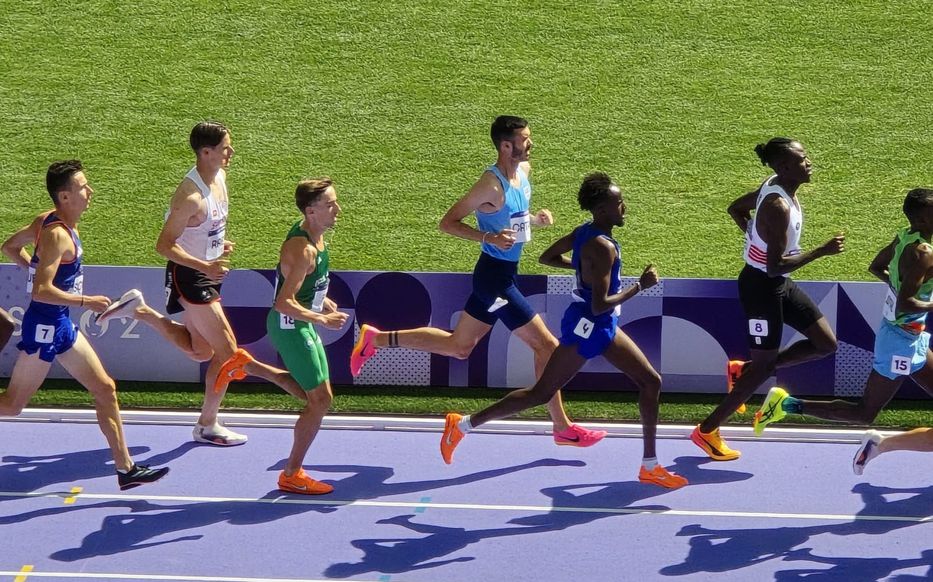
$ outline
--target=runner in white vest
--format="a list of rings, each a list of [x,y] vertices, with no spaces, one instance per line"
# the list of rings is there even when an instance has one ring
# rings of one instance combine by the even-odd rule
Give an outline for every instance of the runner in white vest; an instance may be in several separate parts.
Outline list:
[[[186,175],[174,193],[156,247],[157,251],[167,259],[166,278],[167,311],[171,314],[182,313],[182,324],[170,320],[146,305],[139,290],[130,290],[97,319],[100,324],[112,317],[133,317],[147,323],[196,361],[210,361],[205,375],[206,391],[201,413],[193,432],[195,441],[224,446],[238,445],[247,442],[247,437],[229,430],[218,422],[217,414],[229,381],[251,374],[271,382],[300,398],[303,394],[299,386],[286,371],[255,361],[245,350],[237,348],[236,338],[220,304],[221,283],[228,272],[228,259],[234,245],[225,238],[228,208],[228,194],[226,184],[226,169],[234,153],[228,128],[217,122],[202,122],[193,127],[189,142],[196,155],[196,165]]]
[[[691,439],[713,459],[724,461],[738,459],[740,452],[729,448],[719,434],[719,426],[747,400],[776,369],[824,357],[836,351],[836,338],[829,324],[816,305],[787,275],[820,257],[837,254],[844,250],[844,236],[838,235],[811,251],[803,251],[799,244],[804,216],[796,193],[801,185],[810,181],[812,166],[806,151],[799,142],[786,138],[773,138],[766,144],[760,144],[754,148],[762,163],[771,167],[775,173],[754,190],[734,201],[728,208],[729,214],[746,235],[745,266],[738,278],[739,298],[747,318],[747,335],[751,360],[746,362],[736,360],[728,363],[729,393],[723,401],[692,433]],[[807,337],[780,351],[784,323]]]

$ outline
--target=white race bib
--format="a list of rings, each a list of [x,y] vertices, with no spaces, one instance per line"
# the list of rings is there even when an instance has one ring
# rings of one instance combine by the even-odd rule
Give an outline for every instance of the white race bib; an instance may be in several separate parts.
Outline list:
[[[590,337],[594,327],[594,323],[586,318],[581,317],[576,326],[573,333],[585,339]]]
[[[891,362],[891,373],[897,375],[909,375],[911,368],[911,358],[907,357],[894,355]]]
[[[326,298],[329,285],[329,278],[324,278],[324,281],[319,281],[315,289],[315,294],[312,300],[311,310],[317,313],[322,313],[324,302]]]
[[[510,219],[510,229],[514,231],[515,241],[517,243],[528,243],[531,239],[531,222],[529,213],[526,210],[512,215]]]
[[[31,295],[33,287],[36,271],[34,267],[31,264],[28,269],[27,279],[26,286],[26,293]]]
[[[888,288],[884,302],[882,313],[884,319],[890,322],[896,321],[896,305],[897,299],[892,289]]]
[[[295,329],[295,323],[293,318],[284,314],[280,314],[280,329]]]
[[[767,337],[769,334],[768,321],[764,319],[748,319],[749,329],[749,335],[756,337]]]
[[[37,324],[35,330],[35,342],[42,344],[50,344],[53,342],[55,329],[54,326],[41,324]]]
[[[223,254],[225,235],[225,225],[218,225],[218,228],[212,228],[207,237],[207,248],[205,254],[206,260],[216,260]]]
[[[76,295],[83,295],[83,273],[79,273],[75,278],[70,293]]]

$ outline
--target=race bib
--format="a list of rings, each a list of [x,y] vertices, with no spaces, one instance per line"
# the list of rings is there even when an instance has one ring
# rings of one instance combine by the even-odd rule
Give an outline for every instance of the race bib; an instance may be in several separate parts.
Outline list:
[[[594,323],[586,318],[581,317],[576,326],[574,330],[574,334],[579,336],[585,339],[589,338],[592,333],[594,327]]]
[[[888,321],[893,322],[896,318],[896,303],[897,299],[892,289],[889,288],[887,291],[882,311],[883,318]]]
[[[35,330],[35,342],[42,344],[49,344],[53,343],[55,327],[50,325],[37,324]]]
[[[894,355],[891,361],[891,373],[897,375],[909,375],[911,367],[911,358],[907,357]]]
[[[219,258],[223,254],[225,235],[225,224],[217,224],[215,228],[212,224],[212,229],[209,231],[207,239],[207,247],[205,255],[206,260],[214,260]]]
[[[76,295],[83,295],[83,273],[79,273],[75,278],[70,293]]]
[[[515,241],[517,243],[528,243],[531,239],[531,226],[530,215],[526,210],[521,212],[515,213],[510,217],[510,229],[514,231]]]
[[[756,337],[767,337],[769,334],[768,321],[763,319],[751,319],[748,321],[749,327],[749,335]]]
[[[284,314],[280,314],[280,329],[295,329],[295,322],[293,318]]]
[[[31,295],[36,272],[36,270],[31,264],[28,269],[27,279],[26,286],[26,293]]]
[[[319,281],[315,288],[315,293],[313,299],[312,298],[311,310],[318,313],[323,311],[324,302],[326,298],[329,285],[329,278],[326,277]]]

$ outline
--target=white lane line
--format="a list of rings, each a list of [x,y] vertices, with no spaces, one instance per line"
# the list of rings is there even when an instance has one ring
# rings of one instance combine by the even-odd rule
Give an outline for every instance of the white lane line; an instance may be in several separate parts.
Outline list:
[[[705,517],[759,518],[802,520],[909,522],[914,523],[933,522],[933,516],[902,516],[847,514],[824,514],[698,510],[617,508],[607,507],[571,507],[555,506],[472,504],[466,503],[407,502],[362,500],[326,500],[289,497],[269,498],[208,497],[117,494],[96,494],[81,492],[81,499],[198,503],[239,503],[323,506],[346,506],[417,509],[422,508],[463,510],[573,513],[636,515],[659,515]],[[0,497],[25,498],[57,498],[71,495],[66,492],[0,492]]]

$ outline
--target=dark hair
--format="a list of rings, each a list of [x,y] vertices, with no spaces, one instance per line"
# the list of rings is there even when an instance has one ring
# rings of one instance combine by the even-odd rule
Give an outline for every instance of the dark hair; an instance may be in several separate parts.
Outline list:
[[[579,190],[577,197],[581,210],[591,211],[613,193],[613,187],[618,188],[613,183],[611,178],[605,172],[595,172],[585,176]]]
[[[791,145],[797,140],[783,137],[774,137],[765,144],[759,144],[755,146],[754,150],[761,161],[762,165],[767,165],[773,167],[773,163],[785,155],[791,149]]]
[[[54,204],[58,205],[58,194],[69,182],[74,174],[83,171],[83,166],[80,160],[75,160],[56,161],[50,165],[47,171],[46,178],[46,186]]]
[[[229,131],[222,123],[213,121],[203,121],[194,126],[190,134],[189,141],[191,148],[197,153],[201,148],[208,147],[215,147],[220,144],[224,137],[229,134]]]
[[[490,136],[497,151],[503,141],[511,139],[516,131],[526,128],[528,125],[528,121],[522,117],[504,115],[496,118],[492,124],[490,131]]]
[[[925,188],[915,188],[908,192],[905,198],[903,206],[903,212],[911,222],[918,217],[921,212],[933,205],[933,190]]]
[[[319,178],[308,179],[300,181],[296,189],[295,196],[296,205],[303,215],[307,207],[313,204],[325,193],[327,189],[333,185],[332,179],[328,177],[321,177]]]

